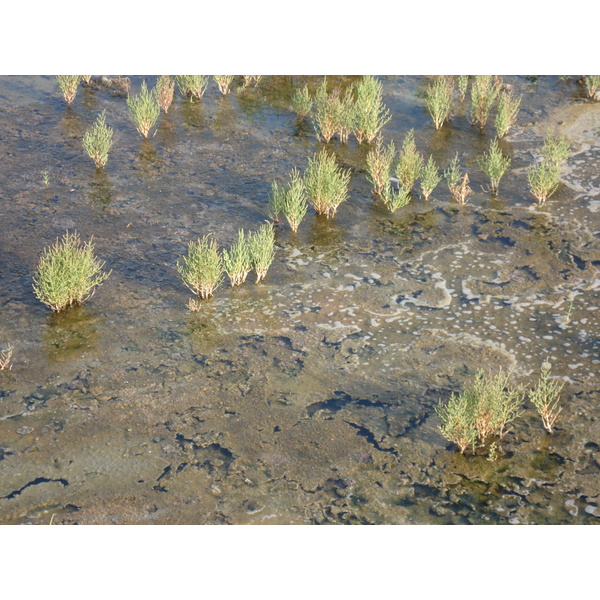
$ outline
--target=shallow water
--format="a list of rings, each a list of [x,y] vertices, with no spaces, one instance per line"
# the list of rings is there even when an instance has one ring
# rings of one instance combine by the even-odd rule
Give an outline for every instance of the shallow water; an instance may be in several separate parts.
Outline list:
[[[514,159],[494,198],[476,162],[494,134],[492,123],[481,134],[461,112],[438,133],[421,106],[425,77],[383,77],[384,101],[394,115],[383,131],[399,147],[406,132],[413,127],[418,149],[445,167],[457,151],[469,173],[474,193],[465,207],[458,206],[440,184],[428,203],[418,198],[392,215],[373,197],[365,169],[366,146],[327,144],[353,173],[349,198],[332,221],[308,214],[296,236],[282,223],[277,226],[277,255],[264,283],[233,289],[223,285],[198,314],[185,308],[189,295],[174,266],[190,240],[211,232],[223,247],[233,242],[239,228],[256,229],[266,218],[270,184],[306,162],[320,146],[309,121],[299,121],[287,107],[295,87],[320,82],[319,77],[264,77],[258,86],[222,97],[213,82],[200,103],[177,100],[151,140],[141,140],[131,123],[124,98],[100,86],[81,87],[72,109],[65,106],[52,78],[0,77],[2,143],[0,249],[0,346],[14,345],[13,369],[0,372],[0,523],[195,523],[595,523],[600,515],[599,368],[600,204],[597,162],[600,151],[600,105],[586,101],[575,77],[503,78],[524,96],[517,126],[502,146]],[[497,460],[461,455],[441,436],[435,408],[480,368],[513,368],[515,383],[534,385],[543,359],[552,362],[552,374],[566,380],[557,432],[547,435],[533,408],[525,405]],[[89,303],[61,314],[52,314],[34,298],[31,281],[41,251],[69,229],[94,238],[96,253],[113,272]],[[543,208],[527,193],[527,171],[551,123],[568,135],[575,153],[563,168],[561,187]],[[81,147],[81,135],[103,109],[116,136],[105,174],[98,174]],[[328,78],[343,86],[355,78]],[[143,78],[131,77],[134,91]]]

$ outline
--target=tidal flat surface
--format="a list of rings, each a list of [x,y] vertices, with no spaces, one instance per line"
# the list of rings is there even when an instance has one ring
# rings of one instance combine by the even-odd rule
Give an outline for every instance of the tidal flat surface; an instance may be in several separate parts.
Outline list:
[[[418,150],[446,169],[457,151],[475,190],[465,207],[455,203],[443,181],[426,202],[418,195],[392,215],[374,195],[366,173],[367,144],[320,143],[309,119],[297,119],[290,107],[292,93],[307,83],[315,90],[321,77],[277,77],[243,89],[236,79],[230,95],[222,96],[212,80],[201,102],[178,98],[149,141],[137,135],[123,95],[95,78],[90,86],[81,86],[72,107],[66,107],[53,77],[0,77],[0,350],[14,346],[12,370],[0,371],[0,524],[132,523],[213,524],[598,523],[600,515],[600,178],[600,104],[588,100],[576,77],[502,77],[523,99],[517,123],[501,146],[513,160],[494,197],[477,161],[495,135],[492,119],[482,133],[468,121],[468,98],[438,132],[424,108],[425,77],[382,77],[384,100],[393,117],[381,132],[399,148],[406,133],[413,128]],[[352,174],[349,198],[330,221],[309,211],[296,236],[283,221],[276,226],[276,258],[264,282],[233,289],[224,283],[196,314],[185,307],[190,295],[175,267],[190,241],[211,232],[222,248],[234,243],[238,229],[255,230],[267,219],[270,182],[283,181],[294,166],[304,171],[312,154],[326,146]],[[481,454],[463,456],[440,433],[436,405],[462,389],[477,370],[512,369],[514,383],[533,387],[545,359],[552,364],[552,375],[565,380],[556,432],[547,434],[534,408],[526,403],[493,462]],[[54,315],[33,296],[32,280],[41,252],[68,230],[94,240],[96,254],[113,273],[85,305]],[[573,153],[561,170],[561,186],[541,208],[528,191],[526,170],[537,158],[549,128],[567,137]],[[106,170],[98,173],[80,145],[84,133],[102,110],[116,134]],[[349,85],[357,77],[328,77],[331,87]],[[131,77],[133,94],[145,78]]]

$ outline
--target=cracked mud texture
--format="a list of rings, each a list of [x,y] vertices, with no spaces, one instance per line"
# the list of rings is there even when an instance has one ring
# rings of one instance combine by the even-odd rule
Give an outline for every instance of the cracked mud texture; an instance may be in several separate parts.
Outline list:
[[[189,295],[174,266],[190,240],[212,232],[222,247],[234,242],[238,228],[255,229],[265,220],[270,182],[301,168],[320,146],[308,121],[299,122],[287,108],[294,87],[318,84],[319,78],[264,77],[259,86],[222,97],[212,85],[201,103],[178,100],[150,142],[137,137],[123,98],[100,84],[81,88],[71,110],[63,104],[52,78],[0,78],[3,149],[0,238],[0,345],[14,345],[13,370],[0,372],[0,523],[389,524],[416,523],[597,523],[600,516],[599,198],[600,104],[585,101],[575,78],[504,78],[524,97],[518,125],[502,146],[514,159],[496,198],[487,194],[476,161],[494,135],[493,126],[480,135],[462,112],[436,133],[417,95],[426,79],[384,77],[384,99],[394,116],[383,132],[399,146],[405,133],[414,126],[418,149],[446,167],[456,151],[470,174],[474,193],[466,207],[455,205],[442,184],[425,203],[420,197],[392,215],[373,198],[365,170],[366,147],[336,142],[327,145],[353,174],[349,200],[331,221],[308,214],[295,237],[283,223],[277,225],[276,258],[264,283],[233,289],[224,284],[197,314],[185,309]],[[435,408],[479,369],[512,369],[515,383],[533,386],[544,358],[566,383],[556,433],[548,435],[532,407],[525,405],[493,463],[484,455],[462,456],[441,435]],[[87,304],[53,315],[34,298],[30,283],[40,253],[67,229],[95,239],[96,253],[114,272]],[[540,208],[527,191],[526,169],[537,156],[549,126],[568,136],[574,154],[561,171],[561,188]],[[105,173],[96,173],[79,144],[84,131],[104,108],[116,138]],[[332,85],[348,85],[349,78],[331,78]]]

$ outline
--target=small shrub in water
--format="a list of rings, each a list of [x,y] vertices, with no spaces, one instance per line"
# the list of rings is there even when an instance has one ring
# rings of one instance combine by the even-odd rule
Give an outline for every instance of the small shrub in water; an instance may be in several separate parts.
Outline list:
[[[175,82],[171,76],[166,75],[162,75],[158,77],[155,89],[156,89],[157,100],[160,107],[166,115],[173,101],[174,97]]]
[[[223,263],[224,269],[229,277],[232,287],[240,285],[245,282],[248,274],[252,269],[252,259],[249,244],[243,229],[238,231],[238,238],[237,242],[233,244],[229,250],[223,250]]]
[[[198,100],[202,98],[208,85],[209,79],[206,75],[177,75],[175,78],[179,89],[182,96]]]
[[[502,92],[499,97],[496,117],[495,122],[495,127],[498,137],[501,138],[507,135],[510,129],[514,124],[519,111],[522,97],[514,97],[512,92]]]
[[[336,132],[337,124],[337,118],[336,114],[337,106],[337,99],[327,93],[327,85],[326,78],[324,78],[321,85],[317,90],[314,102],[314,109],[312,117],[313,124],[319,137],[323,142],[327,143],[332,139]]]
[[[139,96],[128,96],[127,103],[136,126],[137,131],[144,137],[148,138],[150,129],[154,126],[160,115],[160,109],[157,99],[155,89],[150,92],[147,88],[145,81],[142,84]]]
[[[184,262],[177,264],[177,269],[185,285],[197,296],[202,299],[210,298],[222,280],[223,268],[223,262],[216,242],[210,234],[189,243],[187,254],[181,257]]]
[[[356,108],[353,96],[353,88],[351,87],[346,89],[343,97],[341,97],[339,91],[332,97],[334,117],[334,128],[342,143],[347,143],[350,135],[353,131],[356,114]]]
[[[462,453],[470,446],[473,451],[477,442],[484,444],[494,435],[500,439],[508,432],[507,426],[520,414],[520,405],[522,398],[521,390],[511,388],[509,384],[510,374],[501,371],[495,376],[487,376],[483,370],[479,370],[473,381],[467,384],[463,392],[458,395],[453,394],[446,405],[440,404],[437,411],[442,423],[440,428],[444,437],[457,444]]]
[[[489,151],[480,158],[479,163],[482,170],[489,178],[491,183],[491,191],[495,194],[497,193],[500,180],[510,165],[511,159],[503,154],[499,146],[498,140],[496,139],[490,143]]]
[[[447,183],[453,199],[454,199],[460,204],[466,204],[468,197],[472,191],[468,184],[469,184],[469,178],[467,173],[461,175],[461,173],[458,154],[456,154],[449,167],[444,173]]]
[[[448,79],[439,76],[433,83],[428,86],[425,98],[425,104],[433,120],[436,130],[440,129],[444,123],[450,116],[452,101],[453,87]]]
[[[570,156],[570,147],[564,136],[560,136],[553,132],[549,132],[544,141],[544,145],[542,149],[542,155],[545,162],[552,165],[559,166],[565,162]]]
[[[460,101],[463,102],[465,98],[468,89],[469,75],[457,75],[457,86],[460,97]]]
[[[421,171],[420,178],[420,186],[424,199],[427,201],[430,195],[440,182],[442,178],[434,161],[432,156],[429,156],[427,163],[424,166]]]
[[[590,75],[584,77],[586,88],[589,98],[595,99],[597,93],[600,89],[600,75]]]
[[[213,77],[215,82],[216,82],[220,92],[224,95],[228,94],[230,91],[231,82],[232,84],[234,77],[233,75],[214,75]]]
[[[560,398],[560,393],[564,386],[565,381],[550,381],[549,376],[551,365],[547,361],[542,364],[540,379],[535,389],[529,392],[529,398],[541,416],[544,428],[551,434],[553,431],[552,427],[562,409],[558,405]]]
[[[309,114],[313,106],[313,101],[311,97],[307,84],[301,89],[296,91],[292,98],[292,107],[298,118],[302,118]]]
[[[412,128],[405,136],[399,155],[396,171],[400,186],[410,191],[414,185],[419,176],[424,160],[420,153],[417,151],[414,139],[414,131]]]
[[[252,84],[256,87],[262,78],[262,76],[260,75],[243,75],[244,83],[244,87],[246,87]]]
[[[83,146],[89,156],[94,162],[97,169],[102,169],[107,164],[110,149],[112,144],[113,129],[106,126],[106,116],[104,111],[97,118],[92,127],[85,132],[83,139]]]
[[[261,226],[256,232],[251,234],[248,241],[253,268],[256,274],[256,279],[255,283],[258,283],[265,278],[268,270],[274,259],[274,243],[275,235],[272,222]]]
[[[324,150],[309,160],[309,164],[306,170],[304,180],[305,186],[309,199],[317,214],[326,215],[328,219],[334,216],[340,204],[347,199],[350,176],[350,172],[342,170],[337,164],[335,157]]]
[[[474,123],[478,123],[481,129],[485,128],[489,115],[490,111],[500,91],[501,87],[499,80],[489,75],[477,75],[472,83],[471,92],[471,115]]]
[[[296,233],[301,222],[305,216],[308,209],[308,203],[306,197],[304,181],[296,169],[291,172],[289,184],[288,182],[282,190],[281,212],[287,220],[293,232]]]
[[[382,138],[378,136],[373,147],[369,152],[366,159],[369,178],[373,184],[375,193],[381,195],[386,185],[389,183],[392,171],[392,167],[396,154],[394,142],[392,140],[386,148],[383,144]]]
[[[355,85],[355,110],[354,133],[360,145],[363,141],[370,143],[375,139],[381,129],[391,118],[391,113],[385,106],[382,101],[383,85],[372,76],[365,76]]]
[[[546,161],[530,167],[527,174],[530,190],[532,194],[537,200],[539,205],[543,205],[547,200],[556,190],[559,184],[559,167]]]
[[[283,187],[280,186],[278,182],[274,181],[271,185],[271,188],[268,200],[269,202],[269,210],[268,215],[275,223],[279,223],[279,216],[282,211],[283,196],[284,192]]]
[[[33,285],[34,293],[39,300],[57,312],[74,304],[81,304],[93,295],[96,287],[102,284],[110,274],[102,271],[104,264],[99,262],[94,256],[92,240],[82,245],[78,233],[69,234],[68,231],[61,240],[57,240],[55,245],[45,250],[38,264],[37,271]]]
[[[10,370],[12,367],[11,362],[13,351],[13,347],[10,345],[8,345],[7,349],[3,351],[0,351],[0,370]]]
[[[389,210],[393,213],[399,208],[405,206],[410,203],[410,190],[406,188],[402,187],[395,189],[391,182],[389,180],[384,187],[381,197],[384,203]]]
[[[57,82],[62,93],[65,101],[67,105],[71,105],[76,96],[77,90],[81,79],[81,75],[56,75]]]

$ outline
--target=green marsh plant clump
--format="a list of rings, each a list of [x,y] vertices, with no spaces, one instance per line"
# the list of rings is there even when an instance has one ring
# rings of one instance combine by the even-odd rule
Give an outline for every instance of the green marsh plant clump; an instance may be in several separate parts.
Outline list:
[[[436,130],[440,129],[446,120],[450,119],[452,104],[453,86],[450,80],[444,77],[437,77],[434,82],[428,85],[425,96],[425,105],[431,116]]]
[[[383,90],[383,84],[372,76],[364,76],[355,86],[355,103],[354,126],[354,134],[359,144],[365,142],[370,143],[375,139],[382,128],[391,118],[391,113],[385,106],[382,100]]]
[[[224,95],[227,95],[230,91],[230,86],[234,79],[234,75],[214,75],[213,77],[215,82],[216,82],[220,92]]]
[[[500,180],[503,176],[510,165],[511,161],[510,157],[505,156],[501,150],[497,139],[494,139],[490,144],[489,150],[479,159],[479,164],[483,172],[489,177],[491,185],[491,190],[493,194],[497,194]]]
[[[501,90],[501,84],[500,80],[490,75],[476,75],[471,87],[471,116],[474,123],[478,123],[481,129],[485,127],[492,107]]]
[[[5,350],[0,352],[0,371],[5,370],[10,370],[12,367],[11,361],[13,353],[13,347],[9,344]]]
[[[296,90],[292,98],[292,107],[298,118],[304,118],[311,112],[313,105],[313,100],[311,97],[308,86],[306,84],[302,89]]]
[[[268,223],[263,225],[255,232],[250,235],[248,243],[250,251],[252,266],[256,274],[256,278],[255,283],[258,283],[265,278],[269,268],[274,260],[275,256],[274,246],[275,236],[274,228],[272,223]]]
[[[209,78],[204,75],[177,75],[175,78],[178,87],[182,96],[192,99],[200,100],[205,92],[209,82]]]
[[[541,369],[541,376],[536,388],[529,392],[529,398],[534,405],[541,417],[544,427],[549,433],[553,432],[553,425],[562,409],[558,404],[560,399],[560,395],[565,383],[564,381],[551,381],[549,378],[551,367],[550,363],[544,362]]]
[[[584,77],[587,92],[590,99],[595,99],[597,94],[600,89],[600,75],[589,75]]]
[[[243,75],[244,83],[244,87],[247,87],[253,84],[255,88],[263,77],[260,75]]]
[[[412,128],[406,135],[403,141],[401,149],[399,153],[398,160],[396,167],[396,175],[399,181],[400,186],[410,191],[419,177],[424,160],[420,153],[417,151],[414,136],[414,131]]]
[[[396,153],[394,142],[392,140],[386,148],[380,135],[375,139],[375,145],[371,149],[367,155],[366,162],[369,175],[369,179],[373,185],[375,193],[381,196],[387,184],[389,183],[392,172],[392,168]]]
[[[440,174],[438,169],[432,156],[429,156],[428,160],[421,170],[420,177],[420,183],[421,191],[425,200],[426,201],[442,179],[442,175]]]
[[[223,260],[215,239],[209,234],[195,241],[191,241],[188,246],[187,255],[182,256],[182,262],[177,261],[177,269],[185,285],[200,299],[206,299],[212,296],[215,290],[221,284],[223,272]],[[193,304],[189,304],[191,309]]]
[[[383,201],[386,207],[393,213],[398,209],[409,204],[411,199],[410,190],[401,186],[397,188],[394,187],[390,181],[388,181],[385,186],[381,195]]]
[[[290,181],[282,188],[281,203],[281,212],[288,222],[293,232],[296,233],[301,222],[307,213],[308,207],[308,200],[307,202],[304,180],[295,168],[290,175]]]
[[[313,158],[309,158],[309,163],[304,176],[304,183],[310,201],[317,214],[324,215],[330,218],[334,216],[340,204],[347,200],[348,190],[351,174],[338,166],[335,156],[329,154],[323,149],[320,153],[315,154]]]
[[[95,293],[95,289],[105,281],[110,274],[103,271],[104,263],[99,262],[94,255],[94,247],[91,239],[82,245],[78,234],[67,232],[61,240],[57,240],[55,245],[45,250],[38,264],[33,286],[34,292],[37,298],[56,312],[60,311],[74,304],[81,304],[88,299]]]
[[[548,163],[557,167],[563,164],[570,156],[570,146],[564,136],[560,136],[551,130],[545,138],[542,153],[543,160]]]
[[[501,138],[506,136],[515,122],[519,111],[522,98],[522,96],[516,97],[510,92],[503,91],[499,97],[495,122],[495,127],[498,137]]]
[[[229,278],[232,287],[242,285],[246,280],[247,276],[252,269],[252,258],[250,250],[250,246],[243,229],[238,231],[238,240],[231,246],[229,250],[223,249],[223,267]]]
[[[336,132],[338,119],[337,114],[337,98],[327,92],[327,81],[325,77],[315,94],[314,105],[314,110],[312,114],[312,121],[319,138],[327,144],[332,139]]]
[[[78,87],[81,80],[81,75],[57,75],[56,77],[58,85],[63,95],[65,102],[70,106],[75,99]]]
[[[352,132],[353,132],[356,115],[356,107],[353,95],[353,87],[348,87],[342,97],[339,90],[336,90],[332,98],[335,130],[339,137],[341,143],[347,143]]]
[[[160,108],[167,114],[170,107],[174,99],[175,81],[170,75],[166,75],[159,76],[155,87],[156,91],[157,101]]]
[[[469,75],[457,75],[457,86],[460,98],[460,102],[464,102],[468,89]]]
[[[271,188],[268,199],[269,207],[268,212],[268,216],[273,222],[278,223],[279,221],[279,216],[282,211],[284,188],[276,181],[272,181]]]
[[[106,115],[104,110],[97,118],[92,127],[85,132],[83,139],[83,146],[89,156],[93,161],[97,169],[103,169],[107,163],[110,149],[112,145],[113,129],[106,125]]]
[[[444,437],[457,445],[463,454],[467,449],[475,450],[477,444],[484,446],[492,437],[500,440],[507,434],[510,423],[519,416],[523,394],[521,390],[510,386],[510,374],[500,371],[496,376],[486,375],[483,370],[479,370],[472,381],[466,385],[464,391],[457,395],[453,393],[445,405],[440,402],[436,411],[441,421],[440,428]]]
[[[472,190],[469,186],[469,178],[467,173],[461,174],[459,159],[458,154],[456,154],[449,167],[449,168],[444,171],[444,176],[447,182],[452,198],[462,205],[466,204],[469,195],[471,194]]]
[[[527,173],[529,187],[532,194],[537,200],[539,205],[543,205],[556,190],[559,184],[559,167],[545,160],[536,165],[532,165],[529,169]]]
[[[129,108],[137,130],[143,137],[148,138],[150,130],[155,124],[160,115],[160,107],[157,100],[156,89],[149,91],[144,80],[141,86],[140,94],[136,96],[129,96],[127,99],[127,104]]]

